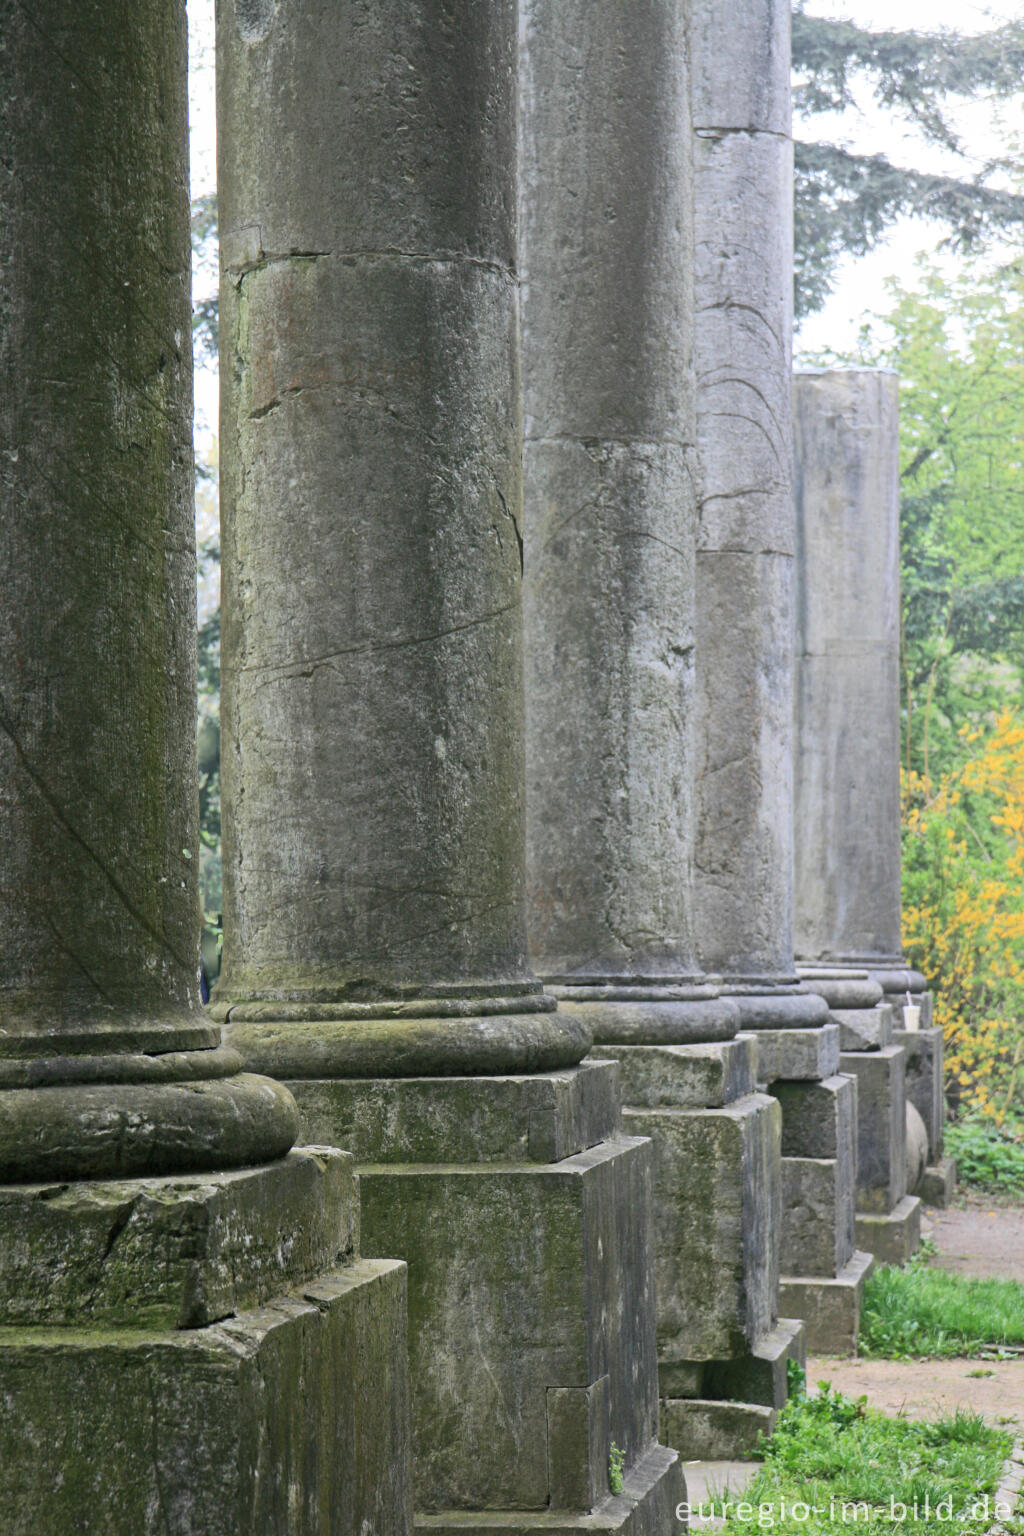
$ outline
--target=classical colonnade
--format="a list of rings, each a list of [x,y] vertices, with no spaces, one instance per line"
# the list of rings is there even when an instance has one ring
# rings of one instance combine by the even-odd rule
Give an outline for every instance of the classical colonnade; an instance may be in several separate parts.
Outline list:
[[[789,20],[781,0],[545,0],[388,4],[222,0],[217,39],[221,301],[223,968],[208,1011],[199,1001],[185,0],[138,0],[127,12],[64,0],[0,1],[0,1151],[0,1507],[10,1533],[121,1532],[391,1533],[603,1529],[656,1536],[681,1528],[685,1458],[747,1453],[786,1399],[787,1363],[812,1346],[851,1348],[871,1257],[902,1257],[915,1246],[919,1203],[906,1187],[906,1095],[921,1110],[933,1182],[949,1181],[942,1154],[941,1038],[894,1029],[902,993],[928,998],[900,957],[895,379],[869,375],[792,375]]]

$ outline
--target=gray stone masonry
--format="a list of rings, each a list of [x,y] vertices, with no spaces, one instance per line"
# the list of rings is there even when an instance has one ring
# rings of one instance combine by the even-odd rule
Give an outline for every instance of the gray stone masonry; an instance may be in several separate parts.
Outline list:
[[[158,1536],[260,1531],[261,1536],[408,1536],[410,1525],[405,1265],[360,1258],[353,1160],[331,1148],[295,1150],[297,1107],[281,1085],[248,1074],[199,1006],[195,735],[195,597],[184,0],[140,0],[132,6],[0,0],[0,550],[5,594],[0,610],[0,1214],[0,1521],[6,1536]]]
[[[899,794],[899,710],[898,377],[887,370],[799,371],[795,380],[797,563],[797,682],[794,814],[796,830],[795,935],[797,957],[808,963],[851,963],[871,957],[880,966],[901,968]]]
[[[655,1243],[663,1399],[701,1398],[704,1363],[745,1359],[777,1326],[778,1111],[754,1086],[749,1048],[733,1045],[744,1007],[701,968],[695,933],[695,794],[702,773],[696,757],[695,634],[700,602],[694,587],[699,518],[693,277],[693,146],[690,106],[689,6],[678,0],[648,0],[627,9],[612,0],[527,0],[522,9],[520,253],[523,296],[525,633],[526,637],[528,913],[533,960],[564,1015],[592,1033],[595,1057],[616,1056],[624,1074],[626,1128],[655,1140]],[[772,715],[789,718],[788,649],[772,655]],[[820,1001],[799,995],[792,974],[778,978],[798,1024],[828,1016]],[[765,606],[778,599],[775,567],[754,560],[748,576]],[[676,1421],[690,1412],[662,1409],[663,1438],[690,1454]],[[758,858],[776,856],[771,834],[758,837]],[[788,361],[784,358],[782,398],[789,407]]]
[[[511,0],[457,0],[453,6],[235,2],[220,5],[217,44],[222,267],[223,744],[225,960],[213,1010],[244,1054],[291,1083],[308,1133],[350,1146],[359,1167],[365,1251],[408,1261],[416,1521],[426,1530],[592,1528],[662,1536],[684,1487],[676,1455],[658,1444],[650,1144],[621,1130],[615,1066],[578,1066],[591,1041],[585,1020],[559,1012],[528,964],[526,930],[520,367],[516,219],[517,5]],[[611,1443],[624,1451],[628,1498],[609,1493]],[[632,474],[628,453],[593,460],[594,476]],[[653,480],[685,472],[675,450],[649,460]],[[654,34],[637,39],[638,55],[671,75]]]

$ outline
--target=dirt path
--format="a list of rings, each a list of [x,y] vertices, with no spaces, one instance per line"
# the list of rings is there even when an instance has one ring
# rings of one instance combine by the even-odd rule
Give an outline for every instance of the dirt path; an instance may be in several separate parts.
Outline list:
[[[870,1405],[890,1414],[905,1413],[910,1419],[933,1419],[958,1407],[973,1409],[992,1423],[1024,1426],[1024,1361],[992,1362],[959,1359],[923,1361],[808,1359],[808,1387],[813,1393],[819,1380],[828,1379],[835,1388],[853,1397],[866,1396]]]
[[[1024,1361],[941,1360],[900,1362],[867,1360],[809,1359],[808,1383],[811,1390],[819,1379],[828,1379],[838,1389],[853,1396],[866,1395],[870,1404],[889,1413],[903,1413],[920,1420],[960,1406],[973,1408],[991,1422],[1024,1426]],[[958,1275],[1024,1280],[1024,1208],[975,1196],[965,1196],[950,1210],[925,1209],[921,1232],[936,1243],[938,1250],[931,1264]]]
[[[925,1208],[922,1233],[933,1238],[939,1250],[932,1264],[953,1273],[972,1276],[1024,1280],[1024,1209],[1019,1205],[996,1204],[979,1196],[971,1195],[961,1199],[956,1206],[946,1210]]]

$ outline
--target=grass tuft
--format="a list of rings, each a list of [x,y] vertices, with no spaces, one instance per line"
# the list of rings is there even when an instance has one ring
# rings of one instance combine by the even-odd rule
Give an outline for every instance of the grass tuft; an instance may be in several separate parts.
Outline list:
[[[923,1260],[913,1260],[903,1268],[887,1267],[877,1269],[866,1284],[858,1349],[864,1356],[893,1359],[973,1357],[1024,1346],[1024,1285],[1010,1280],[968,1278],[928,1268]]]

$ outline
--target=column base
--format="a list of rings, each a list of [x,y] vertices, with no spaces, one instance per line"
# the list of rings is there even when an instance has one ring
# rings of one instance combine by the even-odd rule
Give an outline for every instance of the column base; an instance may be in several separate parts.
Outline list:
[[[749,1037],[755,1042],[757,1051],[757,1079],[768,1087],[777,1082],[815,1082],[832,1077],[839,1071],[840,1033],[838,1025],[828,1022],[820,1027],[760,1031]]]
[[[856,1250],[846,1265],[833,1277],[783,1275],[780,1281],[780,1307],[804,1321],[806,1350],[815,1354],[846,1356],[856,1354],[864,1286],[874,1268],[875,1260],[872,1253]]]
[[[899,1266],[907,1262],[920,1247],[921,1200],[916,1196],[904,1196],[890,1212],[881,1214],[858,1212],[855,1219],[856,1242],[859,1248],[871,1253],[880,1264]]]
[[[566,1527],[607,1500],[610,1444],[625,1452],[627,1471],[644,1462],[656,1443],[657,1393],[653,1258],[649,1222],[653,1162],[651,1144],[621,1131],[615,1063],[595,1062],[537,1076],[290,1081],[305,1125],[352,1148],[359,1170],[363,1252],[399,1255],[409,1266],[416,1517],[425,1527],[546,1526],[563,1509]]]
[[[240,1174],[113,1184],[80,1182],[67,1188],[21,1187],[0,1190],[5,1222],[13,1221],[20,1240],[6,1251],[0,1281],[0,1495],[8,1536],[62,1536],[81,1530],[84,1516],[97,1536],[196,1531],[254,1531],[280,1536],[331,1528],[405,1536],[409,1519],[405,1266],[390,1260],[361,1261],[353,1252],[358,1215],[351,1159],[330,1149],[302,1150],[280,1163]],[[331,1267],[315,1274],[328,1253]]]
[[[663,1442],[673,1447],[683,1461],[754,1460],[762,1439],[770,1435],[777,1421],[779,1410],[764,1405],[699,1399],[672,1399],[662,1401],[659,1433]]]
[[[940,1208],[948,1207],[954,1195],[957,1183],[957,1170],[955,1160],[944,1155],[938,1162],[925,1168],[918,1190],[918,1195],[923,1204]]]
[[[584,1514],[547,1508],[543,1511],[490,1509],[478,1512],[450,1510],[416,1516],[414,1530],[433,1536],[475,1536],[481,1532],[508,1532],[512,1536],[579,1536],[591,1532],[607,1532],[614,1536],[659,1536],[680,1526],[675,1515],[676,1506],[686,1501],[686,1488],[681,1459],[674,1450],[660,1444],[653,1447],[624,1474],[622,1493],[606,1495]]]

